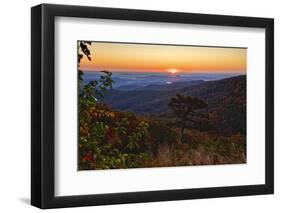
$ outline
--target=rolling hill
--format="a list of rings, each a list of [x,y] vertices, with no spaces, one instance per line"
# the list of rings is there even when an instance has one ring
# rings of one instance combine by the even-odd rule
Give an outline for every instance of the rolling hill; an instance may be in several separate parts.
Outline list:
[[[242,76],[233,77],[221,80],[203,82],[205,81],[186,82],[184,86],[183,82],[178,83],[174,83],[174,85],[151,85],[141,88],[132,89],[128,90],[118,90],[114,89],[109,92],[105,99],[106,103],[117,109],[131,111],[141,114],[145,114],[149,115],[156,114],[160,114],[168,110],[168,106],[167,105],[171,97],[178,93],[191,96],[195,96],[200,98],[206,101],[209,105],[209,109],[216,107],[221,104],[223,99],[226,97],[234,96],[243,99],[246,97],[241,97],[244,93],[246,96],[246,76]]]
[[[104,101],[113,108],[127,111],[131,111],[141,115],[152,116],[156,116],[171,113],[167,105],[170,99],[178,93],[190,96],[196,96],[208,103],[207,111],[212,119],[212,123],[216,124],[217,128],[225,132],[239,132],[245,135],[246,133],[246,76],[244,75],[213,81],[196,82],[198,84],[186,84],[186,86],[181,85],[180,87],[174,85],[174,89],[168,90],[169,85],[164,85],[160,86],[151,85],[141,89],[131,90],[127,91],[113,90],[112,89]]]

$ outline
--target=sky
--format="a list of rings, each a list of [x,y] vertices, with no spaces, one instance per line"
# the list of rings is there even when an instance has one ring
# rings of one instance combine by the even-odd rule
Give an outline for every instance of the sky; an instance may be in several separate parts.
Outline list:
[[[107,70],[112,72],[116,71],[133,72],[167,72],[174,73],[178,72],[191,73],[200,73],[204,72],[213,73],[246,73],[247,49],[243,48],[231,48],[213,47],[191,46],[161,45],[145,44],[123,43],[99,42],[92,42],[91,46],[88,47],[91,53],[92,60],[90,61],[85,57],[83,57],[80,63],[80,69],[83,71],[96,71]]]

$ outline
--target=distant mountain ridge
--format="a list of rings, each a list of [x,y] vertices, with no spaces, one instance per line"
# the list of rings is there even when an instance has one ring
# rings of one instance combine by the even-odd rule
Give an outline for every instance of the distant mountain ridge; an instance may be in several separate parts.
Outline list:
[[[240,88],[238,93],[233,95],[240,96],[246,93],[246,75],[242,75],[234,77],[213,81],[193,81],[184,83],[182,82],[176,82],[172,84],[168,85],[159,85],[159,89],[155,88],[157,86],[152,85],[141,88],[128,90],[127,91],[114,89],[109,92],[104,101],[109,104],[114,108],[118,109],[131,111],[142,114],[146,114],[150,115],[155,114],[160,114],[165,112],[169,109],[167,105],[171,97],[178,93],[191,96],[196,96],[204,100],[209,104],[209,108],[217,107],[215,106],[221,103],[223,96],[232,96],[233,91],[237,90],[237,88]]]
[[[166,85],[170,84],[177,85],[173,83],[197,81],[199,80],[204,81],[210,81],[223,79],[231,77],[238,76],[240,73],[182,73],[178,73],[172,74],[167,72],[159,73],[135,72],[112,72],[113,86],[114,89],[123,90],[130,90],[134,89],[138,87],[145,87],[151,85]],[[83,84],[85,84],[92,80],[98,80],[102,74],[101,72],[97,71],[92,71],[90,72],[83,72]]]
[[[117,88],[116,89],[116,90],[127,91],[133,91],[131,90],[139,91],[146,90],[168,91],[177,89],[181,89],[186,87],[196,85],[204,82],[206,81],[200,80],[195,80],[191,81],[175,82],[168,82],[165,84],[151,84],[146,86],[142,86],[134,85],[135,84],[121,86]]]

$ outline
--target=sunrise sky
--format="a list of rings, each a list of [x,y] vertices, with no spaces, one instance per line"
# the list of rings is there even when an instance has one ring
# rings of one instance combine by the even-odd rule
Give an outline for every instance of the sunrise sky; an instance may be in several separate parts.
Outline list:
[[[246,65],[247,49],[243,48],[224,48],[212,47],[190,46],[160,45],[141,44],[123,43],[117,43],[93,42],[89,48],[92,60],[90,61],[85,57],[83,57],[80,63],[80,69],[84,71],[100,71],[100,70],[132,72],[168,72],[173,73],[177,72],[194,73],[200,73],[204,72],[213,73],[224,73],[228,72],[235,73],[246,73]]]

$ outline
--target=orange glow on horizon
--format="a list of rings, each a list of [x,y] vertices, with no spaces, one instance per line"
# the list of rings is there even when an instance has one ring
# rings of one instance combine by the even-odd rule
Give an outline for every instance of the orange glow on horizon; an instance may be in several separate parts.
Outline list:
[[[172,74],[174,74],[178,72],[176,69],[171,69],[167,71],[170,72]]]
[[[122,43],[93,42],[89,48],[92,60],[90,61],[85,57],[83,57],[80,63],[80,69],[83,71],[94,71],[107,70],[112,72],[116,71],[145,72],[168,72],[172,74],[179,72],[188,72],[192,73],[205,72],[214,72],[212,73],[229,72],[246,73],[247,51],[245,48],[227,48],[192,46],[159,45]]]

